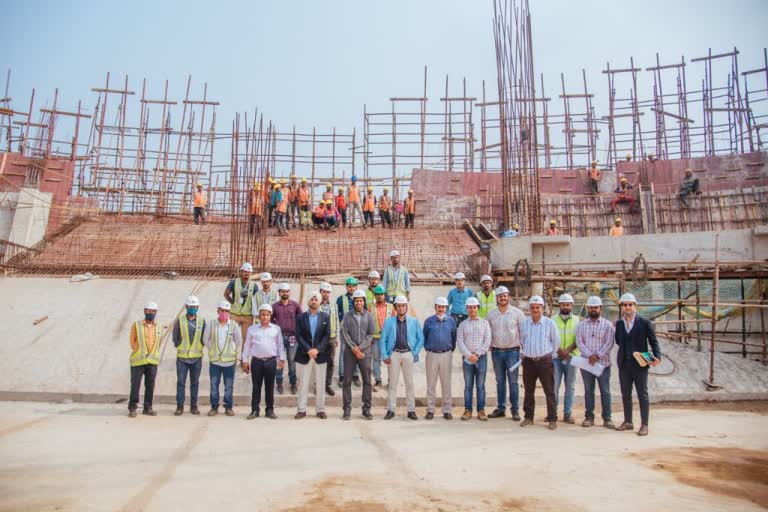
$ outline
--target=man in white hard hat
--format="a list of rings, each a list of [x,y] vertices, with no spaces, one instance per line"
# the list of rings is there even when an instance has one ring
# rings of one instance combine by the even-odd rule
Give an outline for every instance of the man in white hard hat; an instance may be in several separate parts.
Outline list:
[[[466,302],[468,318],[457,327],[457,345],[463,357],[463,371],[465,383],[464,396],[464,412],[461,419],[466,421],[472,418],[473,394],[473,389],[476,388],[477,396],[477,419],[486,422],[487,416],[484,410],[486,398],[485,384],[487,369],[487,355],[491,342],[491,331],[488,322],[478,317],[479,301],[471,296]]]
[[[634,352],[648,353],[649,345],[653,356],[649,366],[655,366],[661,363],[661,351],[656,337],[653,323],[637,315],[636,309],[637,303],[635,296],[630,293],[624,293],[620,299],[621,316],[616,324],[615,341],[619,348],[617,358],[624,414],[624,422],[616,429],[620,431],[629,431],[634,429],[632,416],[633,412],[632,390],[633,386],[637,390],[641,419],[641,426],[637,434],[643,436],[648,435],[649,415],[648,375],[649,365],[641,366],[634,356]]]
[[[320,284],[321,303],[319,307],[321,311],[329,315],[330,321],[329,344],[327,350],[327,364],[325,385],[326,387],[325,392],[330,396],[334,396],[335,392],[332,386],[332,380],[334,367],[334,363],[338,346],[339,319],[336,307],[336,303],[330,299],[332,291],[332,287],[330,283],[324,282]]]
[[[254,269],[250,263],[246,262],[241,265],[239,272],[239,277],[233,279],[228,282],[224,293],[224,297],[231,305],[230,318],[240,326],[242,339],[244,340],[246,335],[247,329],[254,323],[253,306],[253,298],[258,290],[256,283],[249,280]]]
[[[279,326],[271,323],[272,313],[272,306],[265,304],[259,308],[258,323],[252,325],[248,330],[242,354],[242,367],[244,372],[251,375],[253,388],[252,389],[251,412],[246,419],[251,420],[259,416],[260,412],[261,391],[263,386],[265,393],[265,417],[272,419],[278,418],[274,412],[274,383],[277,370],[282,370],[285,364],[286,357],[282,334]]]
[[[585,393],[585,418],[582,424],[583,427],[590,427],[594,425],[595,396],[595,382],[597,381],[600,391],[603,426],[610,429],[616,428],[611,419],[610,377],[611,371],[610,353],[614,343],[615,329],[612,323],[601,316],[602,308],[602,299],[598,296],[590,296],[587,301],[588,318],[579,322],[576,334],[576,340],[581,356],[588,359],[590,365],[601,364],[605,367],[599,377],[584,369],[581,370]]]
[[[547,409],[547,415],[546,420],[549,424],[549,429],[554,431],[557,427],[557,411],[554,387],[554,371],[553,358],[557,356],[560,345],[560,337],[554,322],[544,315],[544,301],[541,296],[535,295],[529,298],[529,308],[531,315],[524,320],[521,327],[521,354],[523,358],[524,409],[524,419],[520,424],[521,428],[534,424],[536,379],[540,382],[545,393]]]
[[[273,281],[271,274],[268,272],[262,272],[260,276],[261,289],[256,291],[254,295],[252,314],[253,317],[258,317],[258,308],[263,304],[274,304],[278,299],[278,294],[277,290],[271,288]]]
[[[560,340],[560,345],[556,355],[553,359],[554,369],[554,379],[555,401],[556,411],[559,406],[560,384],[564,381],[564,408],[563,423],[575,424],[572,414],[572,409],[575,391],[576,368],[570,364],[571,356],[580,356],[576,342],[576,333],[579,323],[579,317],[572,313],[574,299],[570,294],[564,293],[558,299],[559,312],[552,317],[557,328]]]
[[[402,372],[406,389],[406,397],[407,417],[412,420],[417,420],[415,409],[415,391],[413,377],[414,364],[419,361],[419,354],[424,344],[424,337],[421,325],[415,317],[407,315],[408,309],[408,300],[403,296],[396,296],[394,303],[397,316],[387,318],[382,329],[381,340],[381,357],[384,363],[389,366],[388,383],[388,409],[384,419],[394,418],[397,398],[397,389],[400,373]]]
[[[481,289],[476,293],[476,297],[480,303],[478,314],[481,318],[486,319],[489,312],[497,307],[496,295],[493,289],[493,278],[489,275],[483,275],[480,281],[481,285]]]
[[[425,363],[427,378],[427,411],[424,419],[432,420],[434,416],[436,397],[436,385],[439,377],[441,389],[443,418],[447,420],[452,420],[452,402],[451,381],[453,352],[456,346],[457,328],[455,320],[447,314],[448,302],[446,297],[436,297],[434,303],[436,314],[425,319],[423,331],[424,337],[424,347],[426,352]]]
[[[467,317],[466,300],[475,295],[471,288],[466,287],[466,275],[462,272],[457,272],[454,276],[456,286],[449,291],[447,298],[449,305],[448,313],[454,318],[458,327]]]
[[[203,345],[202,337],[205,326],[205,321],[198,313],[200,303],[196,296],[190,295],[187,299],[185,305],[186,311],[179,315],[173,325],[172,338],[177,351],[176,365],[177,379],[176,401],[177,407],[174,414],[178,416],[183,414],[185,398],[185,392],[187,376],[190,380],[190,412],[194,415],[199,415],[198,402],[199,379],[202,368]]]
[[[367,274],[368,285],[366,291],[366,306],[370,308],[370,307],[375,301],[375,297],[374,290],[380,283],[381,276],[376,270],[372,270]]]
[[[349,420],[351,416],[352,396],[351,391],[353,370],[358,367],[363,382],[362,397],[362,413],[364,418],[368,420],[374,419],[371,413],[372,399],[371,372],[373,335],[375,331],[374,321],[365,307],[365,293],[361,290],[356,290],[353,294],[353,309],[351,314],[345,314],[341,324],[340,340],[345,371],[343,382],[343,420]]]
[[[207,416],[217,416],[220,402],[219,388],[223,376],[224,382],[224,407],[226,416],[234,416],[233,405],[233,391],[236,363],[240,361],[239,351],[242,346],[241,329],[230,317],[231,306],[227,300],[221,300],[217,307],[217,317],[208,321],[203,333],[203,344],[208,349],[210,386],[210,402],[211,408]]]
[[[389,255],[391,263],[384,272],[383,280],[382,284],[386,291],[387,295],[387,301],[392,302],[397,295],[402,295],[409,299],[411,287],[409,273],[407,268],[400,264],[400,253],[396,250],[392,250]]]
[[[142,378],[144,379],[144,391],[143,414],[153,416],[157,414],[152,408],[154,387],[160,358],[161,330],[156,318],[158,307],[155,302],[149,302],[144,305],[144,314],[143,318],[132,323],[130,333],[130,344],[131,350],[130,361],[131,371],[129,404],[128,402],[129,417],[135,417],[139,399],[139,394]]]
[[[280,283],[278,287],[279,300],[272,305],[273,317],[272,321],[280,327],[283,338],[287,361],[291,394],[296,394],[298,390],[295,360],[294,360],[297,348],[296,331],[296,321],[298,317],[302,312],[301,305],[297,302],[290,299],[290,285],[287,283]],[[283,370],[281,367],[276,375],[276,380],[277,390],[280,395],[284,392],[283,383]]]
[[[494,292],[499,307],[491,310],[486,318],[491,328],[491,355],[496,382],[497,392],[497,407],[488,417],[493,418],[506,417],[507,399],[507,390],[509,393],[510,412],[514,421],[520,421],[519,410],[519,367],[513,371],[509,371],[520,361],[521,338],[520,333],[525,317],[523,311],[510,304],[510,292],[505,286],[499,286]]]
[[[313,371],[315,376],[315,406],[317,418],[326,419],[325,406],[325,376],[327,367],[328,347],[330,340],[330,317],[319,309],[322,297],[319,291],[312,291],[307,302],[308,310],[298,316],[296,324],[296,337],[298,344],[295,356],[299,385],[298,408],[294,419],[301,419],[306,417],[307,402],[309,391],[309,381]]]

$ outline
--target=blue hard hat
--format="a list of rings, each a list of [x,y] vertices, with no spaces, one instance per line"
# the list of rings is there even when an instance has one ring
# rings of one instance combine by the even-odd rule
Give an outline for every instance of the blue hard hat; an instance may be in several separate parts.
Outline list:
[[[357,177],[353,175],[351,179],[352,183],[353,182],[357,181]]]

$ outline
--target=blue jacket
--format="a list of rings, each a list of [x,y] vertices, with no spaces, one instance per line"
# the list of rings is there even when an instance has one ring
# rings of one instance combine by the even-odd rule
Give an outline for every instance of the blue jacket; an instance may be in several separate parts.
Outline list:
[[[397,329],[397,316],[386,318],[383,326],[380,343],[381,356],[382,360],[389,359],[396,343]],[[413,355],[415,362],[418,362],[418,353],[422,350],[424,343],[424,335],[419,321],[415,318],[410,316],[406,316],[407,332],[407,341]]]

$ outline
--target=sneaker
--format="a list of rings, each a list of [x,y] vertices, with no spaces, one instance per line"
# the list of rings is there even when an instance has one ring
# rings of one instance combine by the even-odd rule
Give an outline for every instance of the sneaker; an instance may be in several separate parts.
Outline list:
[[[198,406],[191,406],[190,413],[194,415],[198,415],[200,414]]]
[[[427,412],[424,418],[424,419],[428,420],[432,420],[434,417],[434,413],[432,412]]]
[[[506,416],[506,412],[502,410],[498,409],[495,409],[489,416],[488,414],[488,418],[495,418],[504,417]]]
[[[478,420],[483,421],[487,421],[488,419],[488,417],[484,411],[485,410],[481,410],[477,412],[477,416]]]
[[[284,383],[280,382],[278,383],[277,383],[276,387],[278,394],[282,394],[284,393],[284,389],[283,384]]]
[[[183,414],[184,408],[183,410],[183,406],[177,406],[177,407],[174,413],[175,416],[179,416]]]
[[[299,420],[297,419],[302,419],[306,417],[306,412],[297,412],[295,416],[294,415],[294,419]]]
[[[615,430],[616,428],[615,424],[610,420],[612,419],[608,419],[603,421],[603,426],[604,428],[613,429]]]
[[[532,418],[525,418],[520,424],[521,427],[526,427],[534,424],[534,422]]]
[[[137,413],[135,409],[130,409],[128,415],[128,417],[135,418],[137,415]]]
[[[629,431],[634,430],[633,424],[627,422],[623,422],[618,428],[615,429],[618,431]]]
[[[353,378],[353,383],[355,387],[360,387],[361,385],[361,380],[359,376],[360,375],[354,375]]]
[[[412,411],[407,413],[407,418],[411,420],[416,420],[418,419],[416,413]]]
[[[573,419],[572,414],[568,413],[570,414],[564,414],[562,422],[570,424],[575,424],[575,420]]]
[[[212,407],[209,411],[207,415],[210,417],[215,416],[218,414],[218,408],[216,407]]]
[[[512,420],[515,421],[520,421],[521,419],[519,412],[516,411],[512,413]]]
[[[332,387],[333,386],[328,385],[325,389],[327,395],[331,396],[335,396],[335,392]]]
[[[225,415],[228,416],[234,416],[235,414],[232,408],[225,408]]]
[[[452,420],[453,418],[452,414],[450,413],[444,413],[443,416],[444,419],[447,420]]]
[[[472,411],[467,409],[465,409],[465,410],[461,417],[461,420],[465,421],[471,419],[472,417]]]
[[[259,417],[259,412],[257,409],[256,411],[252,411],[246,418],[247,420],[251,420],[256,418]]]
[[[393,411],[388,410],[384,417],[385,420],[388,420],[394,418],[395,415]]]
[[[548,423],[548,429],[551,430],[556,430],[557,428],[557,423],[556,421],[552,421]]]
[[[380,381],[376,381],[373,386],[372,389],[373,392],[378,392],[380,389]]]
[[[637,433],[638,436],[647,436],[649,432],[648,430],[648,426],[646,425],[641,425],[641,426]]]
[[[290,384],[290,391],[292,395],[295,395],[297,392],[297,386],[295,383],[291,383],[293,384]]]
[[[581,426],[587,428],[591,427],[594,425],[594,421],[592,419],[588,418],[582,422]]]
[[[322,419],[327,419],[327,416],[325,412],[319,412],[315,415],[319,418]]]

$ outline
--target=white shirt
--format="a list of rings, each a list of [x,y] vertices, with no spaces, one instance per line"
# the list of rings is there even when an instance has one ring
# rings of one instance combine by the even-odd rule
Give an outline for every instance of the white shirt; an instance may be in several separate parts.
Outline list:
[[[260,323],[252,325],[248,328],[243,350],[243,354],[242,358],[243,362],[249,362],[252,357],[263,359],[273,357],[277,357],[279,360],[286,361],[285,349],[283,343],[282,333],[280,327],[274,324],[270,324],[264,328]]]

